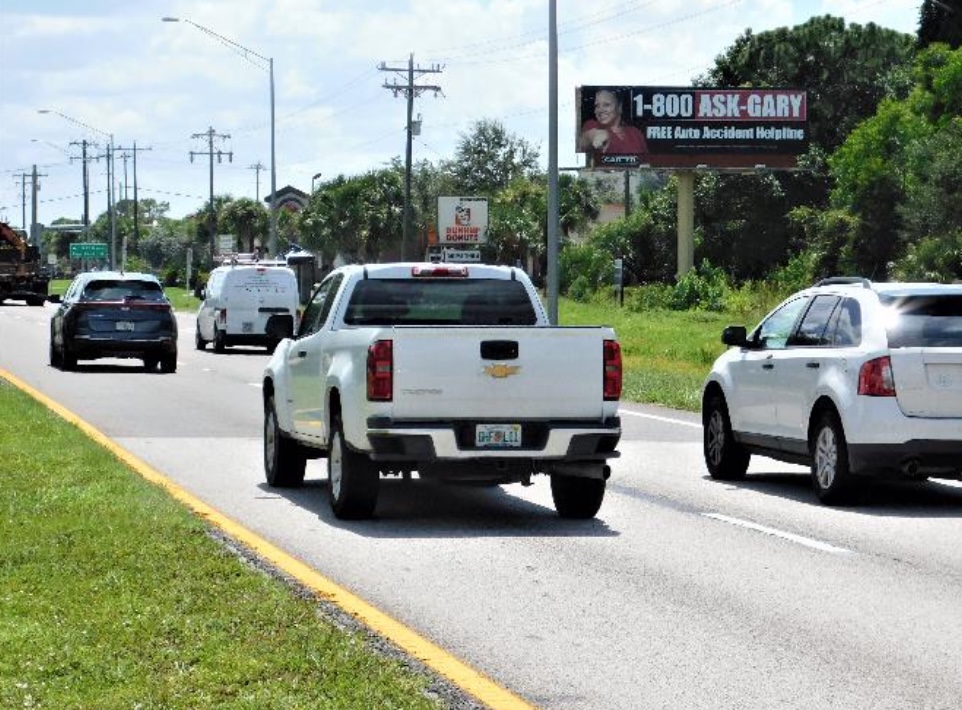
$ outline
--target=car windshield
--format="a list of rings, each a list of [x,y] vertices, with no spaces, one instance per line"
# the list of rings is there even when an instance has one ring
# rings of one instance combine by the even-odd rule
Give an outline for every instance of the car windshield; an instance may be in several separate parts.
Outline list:
[[[523,285],[519,281],[492,279],[368,279],[359,282],[352,293],[344,319],[348,325],[532,325],[537,321],[535,310]]]
[[[146,300],[157,302],[161,302],[165,300],[163,291],[159,283],[151,281],[104,279],[90,282],[84,290],[83,301],[96,301]]]
[[[888,310],[888,316],[885,321],[890,348],[927,347],[962,347],[962,295],[900,295],[881,295],[880,300]]]

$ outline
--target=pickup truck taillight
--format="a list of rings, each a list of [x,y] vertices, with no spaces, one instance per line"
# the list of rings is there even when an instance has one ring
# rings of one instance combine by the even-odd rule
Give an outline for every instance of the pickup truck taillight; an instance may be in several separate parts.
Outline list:
[[[605,340],[603,344],[603,393],[605,401],[620,400],[622,387],[622,362],[620,344],[613,340]]]
[[[393,340],[378,340],[369,346],[367,360],[367,400],[372,401],[391,401],[393,397]]]

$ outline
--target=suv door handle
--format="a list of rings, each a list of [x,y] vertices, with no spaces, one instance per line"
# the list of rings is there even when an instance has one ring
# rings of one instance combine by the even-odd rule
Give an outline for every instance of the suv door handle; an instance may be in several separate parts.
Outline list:
[[[805,366],[810,369],[817,369],[821,366],[819,362],[807,362]]]

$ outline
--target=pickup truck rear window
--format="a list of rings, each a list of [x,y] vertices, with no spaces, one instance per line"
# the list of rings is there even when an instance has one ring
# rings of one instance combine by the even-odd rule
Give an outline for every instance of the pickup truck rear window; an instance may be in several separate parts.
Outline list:
[[[901,295],[897,297],[880,296],[881,303],[888,307],[890,317],[886,318],[886,327],[890,348],[923,347],[962,347],[962,295]]]
[[[484,279],[367,279],[357,283],[351,295],[344,318],[345,323],[349,325],[533,325],[538,321],[535,310],[522,283],[510,280]]]

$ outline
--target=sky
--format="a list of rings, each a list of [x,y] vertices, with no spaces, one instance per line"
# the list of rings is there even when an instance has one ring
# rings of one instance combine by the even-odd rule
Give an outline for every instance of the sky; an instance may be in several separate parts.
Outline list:
[[[89,143],[88,156],[102,156],[112,139],[115,150],[115,199],[134,198],[135,160],[137,196],[169,203],[168,217],[181,218],[204,208],[210,197],[210,153],[214,152],[214,193],[263,200],[271,191],[271,59],[273,67],[276,184],[306,191],[339,175],[359,175],[405,158],[406,98],[385,85],[406,84],[408,64],[413,59],[416,85],[440,88],[420,92],[412,112],[421,118],[421,133],[413,140],[413,161],[452,161],[459,142],[479,120],[494,120],[539,150],[545,168],[549,153],[549,2],[537,0],[0,0],[0,219],[16,226],[32,223],[32,172],[38,170],[37,221],[46,225],[61,217],[80,222],[83,215],[82,144]],[[575,87],[583,85],[686,86],[709,69],[747,28],[754,33],[796,25],[823,14],[915,34],[922,0],[595,0],[556,0],[559,167],[583,166],[584,156],[575,152]],[[105,158],[89,162],[91,220],[106,211],[109,181]]]

